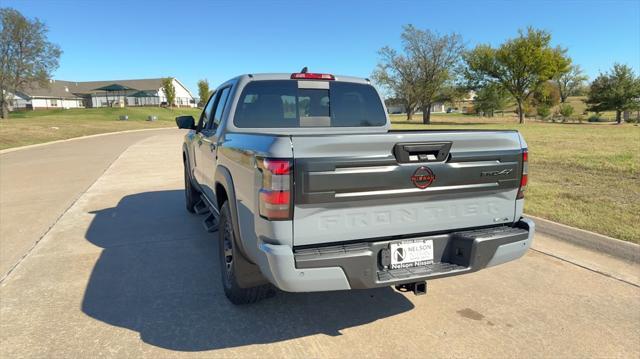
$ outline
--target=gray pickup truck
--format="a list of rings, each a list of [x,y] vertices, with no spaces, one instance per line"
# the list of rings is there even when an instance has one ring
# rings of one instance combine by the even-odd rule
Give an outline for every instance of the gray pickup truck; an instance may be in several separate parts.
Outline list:
[[[178,128],[188,129],[182,149],[187,211],[205,214],[204,224],[208,230],[218,232],[222,283],[226,296],[235,304],[255,302],[274,292],[273,286],[288,292],[328,291],[393,286],[398,290],[426,294],[426,280],[468,273],[522,257],[532,243],[535,223],[522,217],[524,192],[527,184],[527,146],[518,131],[478,130],[392,130],[381,96],[367,79],[302,72],[291,74],[249,74],[236,77],[218,87],[208,101],[198,121],[191,116],[176,117]]]

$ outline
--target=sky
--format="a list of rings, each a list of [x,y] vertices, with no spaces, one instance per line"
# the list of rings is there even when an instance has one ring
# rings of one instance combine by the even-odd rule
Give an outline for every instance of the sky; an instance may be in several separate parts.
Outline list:
[[[377,51],[386,44],[399,49],[402,26],[406,24],[443,33],[455,32],[460,34],[469,48],[482,43],[497,46],[505,40],[516,36],[518,30],[531,26],[549,31],[552,35],[552,44],[567,48],[569,56],[592,78],[609,69],[614,62],[627,64],[640,74],[640,0],[602,1],[589,0],[573,1],[365,1],[174,1],[16,0],[0,0],[0,7],[13,7],[29,18],[37,17],[49,26],[49,39],[63,49],[59,69],[53,74],[56,79],[78,81],[150,78],[173,76],[179,79],[197,96],[196,82],[207,78],[212,88],[239,74],[267,72],[296,72],[306,65],[310,71],[365,77],[369,77],[379,60]]]

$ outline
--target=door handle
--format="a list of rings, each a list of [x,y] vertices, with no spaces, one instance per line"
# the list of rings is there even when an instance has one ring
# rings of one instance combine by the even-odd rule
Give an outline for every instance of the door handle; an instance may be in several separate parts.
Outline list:
[[[211,152],[215,151],[216,147],[216,144],[214,143],[210,143],[210,148]]]

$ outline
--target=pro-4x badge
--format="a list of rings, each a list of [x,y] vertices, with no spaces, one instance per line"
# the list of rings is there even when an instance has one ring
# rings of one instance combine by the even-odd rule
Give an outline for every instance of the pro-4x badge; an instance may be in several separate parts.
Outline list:
[[[481,172],[481,177],[486,176],[496,176],[507,175],[511,173],[512,173],[513,169],[511,168],[507,168],[509,169],[504,169],[500,171],[485,171]]]
[[[430,168],[422,166],[423,167],[418,168],[411,177],[411,181],[417,188],[424,189],[431,185],[435,179],[435,175],[433,173]]]

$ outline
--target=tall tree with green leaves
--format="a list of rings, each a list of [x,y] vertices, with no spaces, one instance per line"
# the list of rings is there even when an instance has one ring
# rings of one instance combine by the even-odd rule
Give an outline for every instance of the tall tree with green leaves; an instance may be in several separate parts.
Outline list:
[[[509,105],[510,101],[509,93],[497,84],[490,84],[481,88],[476,92],[476,96],[473,100],[473,105],[476,112],[480,113],[480,112],[489,117],[493,117],[495,112],[502,110]]]
[[[566,72],[570,64],[570,60],[566,55],[566,50],[559,47],[551,48],[551,35],[543,30],[538,30],[530,27],[526,31],[520,30],[518,37],[508,40],[497,48],[493,48],[489,45],[479,45],[464,55],[466,66],[465,73],[467,80],[477,88],[491,83],[497,84],[509,93],[517,103],[519,122],[524,124],[524,104],[535,91],[547,81],[556,77],[560,74]]]
[[[58,68],[59,58],[62,52],[58,46],[48,41],[47,36],[48,29],[45,24],[38,19],[27,19],[19,11],[9,8],[0,8],[0,105],[1,109],[0,114],[2,118],[8,118],[8,110],[10,98],[17,92],[24,91],[35,86],[44,87],[48,85],[52,72]]]
[[[167,105],[171,107],[175,106],[175,99],[176,95],[175,88],[173,84],[173,78],[171,77],[167,77],[162,80],[162,88],[164,92],[167,101]]]
[[[552,109],[560,103],[560,93],[558,87],[554,81],[546,81],[536,89],[531,97],[524,106],[524,110],[525,114],[532,111],[531,110],[534,106],[537,115],[544,119],[551,115]]]
[[[406,112],[407,120],[411,120],[414,111],[418,103],[418,99],[416,91],[417,77],[417,70],[414,62],[410,61],[405,55],[398,54],[395,50],[387,46],[379,50],[380,60],[372,75],[372,79],[390,93],[391,97],[401,103]]]
[[[199,93],[199,99],[198,106],[200,107],[204,107],[211,94],[211,89],[210,91],[208,80],[206,79],[201,79],[203,80],[199,80],[197,84]]]
[[[418,29],[412,25],[406,25],[401,36],[404,50],[408,59],[412,62],[417,72],[415,90],[423,115],[423,124],[430,124],[432,105],[447,95],[443,90],[447,87],[451,87],[454,79],[454,71],[460,63],[464,47],[461,35],[454,33],[442,35],[431,31]]]
[[[599,112],[612,110],[616,112],[616,120],[618,124],[622,123],[622,112],[632,110],[640,109],[640,77],[636,76],[630,66],[615,63],[609,73],[600,74],[591,84],[589,95],[586,101],[589,111]]]
[[[555,80],[559,91],[560,99],[560,103],[565,103],[569,96],[575,96],[579,91],[587,79],[587,76],[583,74],[581,67],[578,65],[571,65],[567,71],[559,75]]]
[[[532,104],[537,107],[541,105],[546,107],[551,108],[557,105],[561,102],[561,97],[559,88],[554,81],[547,81],[539,86],[533,94],[532,97]]]

